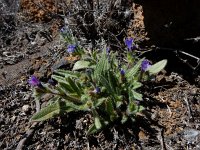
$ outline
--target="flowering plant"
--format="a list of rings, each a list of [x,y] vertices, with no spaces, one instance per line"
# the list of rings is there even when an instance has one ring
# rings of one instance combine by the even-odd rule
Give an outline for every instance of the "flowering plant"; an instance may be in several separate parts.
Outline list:
[[[118,120],[124,123],[129,119],[134,121],[137,113],[144,109],[138,102],[143,100],[142,94],[141,94],[139,89],[142,85],[141,81],[146,80],[150,76],[155,75],[165,67],[167,60],[163,60],[153,65],[150,65],[149,61],[145,59],[134,58],[127,61],[120,62],[117,58],[117,53],[105,50],[99,52],[95,51],[91,52],[84,52],[80,60],[75,63],[71,71],[69,70],[56,70],[52,78],[58,83],[54,86],[48,84],[44,84],[38,81],[41,85],[41,86],[36,88],[42,88],[42,90],[35,90],[35,97],[39,99],[46,94],[50,94],[53,96],[47,106],[41,109],[41,111],[37,113],[32,117],[32,121],[41,121],[60,115],[74,111],[86,111],[92,114],[94,122],[88,130],[88,135],[97,132],[110,123]],[[131,55],[126,56],[130,57]]]

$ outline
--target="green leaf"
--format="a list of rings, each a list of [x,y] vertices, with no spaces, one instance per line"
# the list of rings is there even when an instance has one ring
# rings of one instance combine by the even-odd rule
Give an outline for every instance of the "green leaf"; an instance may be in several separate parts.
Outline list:
[[[42,93],[46,93],[53,92],[53,89],[47,84],[42,83],[43,89],[42,88]]]
[[[128,120],[128,116],[124,114],[123,115],[121,121],[122,125],[123,124]]]
[[[101,52],[101,56],[100,59],[97,64],[94,72],[94,78],[98,83],[100,76],[105,76],[108,70],[110,70],[110,67],[108,59],[105,51],[104,50],[102,54]]]
[[[63,97],[61,98],[63,98],[67,101],[71,102],[77,105],[79,105],[83,104],[81,101],[80,97],[76,95],[72,94],[67,94],[69,95],[66,94],[61,96]]]
[[[133,88],[131,89],[135,89],[134,90],[141,87],[142,85],[142,83],[135,81],[133,84]]]
[[[100,75],[100,78],[99,79],[101,84],[106,88],[106,92],[110,94],[114,99],[115,97],[115,91],[108,81],[105,77]]]
[[[74,65],[72,70],[79,70],[83,69],[90,68],[91,63],[89,61],[79,60],[81,61],[77,61]]]
[[[62,91],[65,91],[66,94],[70,92],[71,93],[75,92],[74,91],[74,90],[69,84],[65,83],[60,83],[59,82],[58,87],[62,87],[60,88],[64,90]]]
[[[47,106],[50,105],[51,105],[58,101],[60,98],[59,96],[55,96],[53,97],[47,102]]]
[[[82,95],[81,96],[81,102],[86,103],[91,100],[91,98],[88,94],[84,94]]]
[[[134,58],[132,54],[132,52],[128,52],[127,55],[127,59],[128,63],[133,63],[134,62]]]
[[[123,103],[123,97],[124,96],[120,95],[116,97],[116,108],[122,107],[121,106]]]
[[[60,94],[58,95],[66,95],[67,93],[66,89],[59,85],[55,87],[55,90],[58,90],[55,92]]]
[[[90,135],[96,133],[98,130],[95,125],[96,124],[92,124],[89,128],[88,132],[87,130],[87,135]]]
[[[70,70],[57,69],[59,70],[57,70],[54,72],[60,75],[65,77],[65,78],[69,77],[73,77],[76,78],[80,77],[81,74],[78,72],[68,71]]]
[[[143,98],[142,94],[135,92],[137,91],[132,90],[133,96],[134,98],[138,100],[142,100],[142,96]]]
[[[97,130],[101,129],[102,127],[102,125],[100,121],[100,118],[96,116],[94,119],[94,123]]]
[[[128,107],[127,111],[128,115],[134,114],[137,110],[137,108],[134,102],[132,101],[130,101],[128,105]]]
[[[78,104],[78,105],[73,103],[66,100],[65,103],[67,104],[65,105],[71,108],[75,111],[88,111],[89,109],[88,105],[86,104]]]
[[[140,68],[143,60],[145,60],[143,59],[145,58],[141,59],[129,70],[128,71],[126,75],[126,76],[129,80],[133,80],[131,79],[136,75]]]
[[[147,71],[149,71],[150,76],[151,75],[155,74],[159,72],[163,69],[164,69],[165,65],[166,67],[167,61],[165,58],[164,60],[162,60],[156,63],[148,68]]]
[[[80,101],[80,96],[74,93],[69,93],[68,90],[67,92],[65,88],[61,86],[57,86],[56,89],[59,93],[59,96],[66,100],[70,101],[68,102],[73,102],[75,104],[82,104],[81,99]]]
[[[115,121],[113,120],[116,119],[118,117],[117,114],[116,114],[111,100],[108,99],[106,103],[105,111],[108,113],[111,121]]]
[[[106,100],[108,99],[104,97],[102,98],[101,98],[94,100],[94,106],[97,107],[101,105],[105,100]]]
[[[33,121],[43,121],[54,117],[58,115],[59,115],[64,112],[69,112],[74,110],[72,109],[71,108],[66,106],[64,102],[62,102],[59,100],[57,101],[56,102],[41,109],[38,113],[34,114],[32,118],[30,119]]]
[[[117,87],[119,87],[118,81],[116,77],[112,71],[108,71],[108,79],[110,86],[112,89],[113,92],[114,90],[114,93],[118,94],[119,92],[118,90],[117,92]]]
[[[77,86],[76,82],[69,77],[68,78],[68,82],[73,90],[74,90],[80,97],[82,93],[82,90]]]
[[[43,96],[47,93],[45,93],[39,89],[38,88],[34,88],[33,91],[33,95],[35,99],[40,100],[42,96]]]
[[[68,84],[65,78],[61,76],[57,75],[52,75],[52,78],[56,80],[57,82],[62,83]]]
[[[140,112],[144,110],[145,108],[144,107],[140,105],[139,107],[138,105],[137,111]]]
[[[117,101],[116,104],[116,108],[122,107],[120,106],[124,103],[121,101]]]

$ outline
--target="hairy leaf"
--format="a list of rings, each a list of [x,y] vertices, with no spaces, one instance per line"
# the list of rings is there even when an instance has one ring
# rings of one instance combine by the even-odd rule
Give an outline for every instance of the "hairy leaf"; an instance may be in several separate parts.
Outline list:
[[[52,75],[52,78],[56,80],[57,82],[61,83],[68,84],[66,80],[67,79],[63,77],[58,75]]]
[[[110,67],[109,64],[107,56],[105,52],[103,52],[102,56],[96,66],[94,73],[94,77],[96,81],[99,81],[100,76],[105,76],[107,72],[110,68],[108,67]]]
[[[99,76],[101,77],[99,79],[101,84],[106,88],[108,94],[109,93],[114,99],[115,95],[115,91],[114,88],[110,85],[109,81],[103,76]]]
[[[137,91],[132,90],[133,96],[134,98],[138,100],[142,100],[142,94],[135,92]]]
[[[61,87],[66,94],[70,92],[71,93],[75,92],[74,91],[74,90],[69,84],[65,83],[60,83],[59,82],[58,87]]]
[[[79,60],[81,61],[77,61],[74,65],[72,70],[79,70],[83,69],[90,68],[91,64],[89,61]]]
[[[101,129],[102,127],[102,125],[99,117],[97,115],[94,119],[94,123],[97,130]]]
[[[123,124],[128,120],[128,116],[124,114],[123,115],[121,121],[122,125]]]
[[[131,89],[135,89],[134,90],[141,87],[142,85],[142,83],[135,81],[133,83],[133,88]]]
[[[108,99],[107,98],[103,98],[105,97],[94,100],[94,105],[95,107],[99,107],[103,102],[106,102],[104,101]]]
[[[147,72],[148,70],[150,75],[155,74],[159,72],[163,69],[164,69],[165,65],[166,67],[167,61],[165,58],[164,60],[162,60],[156,63],[148,68],[147,70]]]
[[[54,103],[43,108],[31,118],[33,122],[34,121],[41,121],[49,119],[61,114],[61,113],[65,112],[69,112],[74,110],[73,109],[69,107],[66,106],[64,102],[62,102],[59,100]]]
[[[126,75],[127,79],[132,80],[132,78],[136,75],[140,68],[143,60],[145,59],[143,58],[144,59],[140,59],[129,71],[128,69],[128,73]]]
[[[69,83],[71,87],[74,91],[75,92],[80,96],[81,96],[82,92],[82,90],[77,86],[76,82],[69,77],[68,78],[68,83]]]
[[[54,72],[60,75],[65,77],[65,78],[69,77],[73,77],[76,78],[80,77],[81,74],[78,72],[68,71],[70,70],[57,69],[59,70],[57,70]]]
[[[116,114],[111,100],[107,100],[106,103],[105,111],[106,109],[106,111],[109,115],[110,120],[113,121],[114,121],[115,118],[117,118],[117,114]]]
[[[108,81],[110,85],[110,87],[114,90],[112,91],[116,91],[113,93],[119,94],[118,88],[116,87],[119,87],[118,81],[116,77],[113,72],[109,71],[108,72]]]

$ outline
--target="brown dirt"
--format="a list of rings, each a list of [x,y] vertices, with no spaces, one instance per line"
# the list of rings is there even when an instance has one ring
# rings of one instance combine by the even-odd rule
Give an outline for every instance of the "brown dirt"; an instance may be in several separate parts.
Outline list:
[[[22,0],[20,1],[21,11],[23,11],[27,15],[26,19],[31,20],[38,22],[42,22],[51,20],[52,19],[52,15],[61,13],[63,10],[62,11],[61,6],[58,5],[60,1],[50,0]]]

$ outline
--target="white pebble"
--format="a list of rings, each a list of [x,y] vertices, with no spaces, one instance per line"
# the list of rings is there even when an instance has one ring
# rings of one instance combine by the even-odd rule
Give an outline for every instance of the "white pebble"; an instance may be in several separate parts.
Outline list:
[[[25,105],[22,107],[22,111],[25,112],[29,111],[30,106],[29,105]]]

